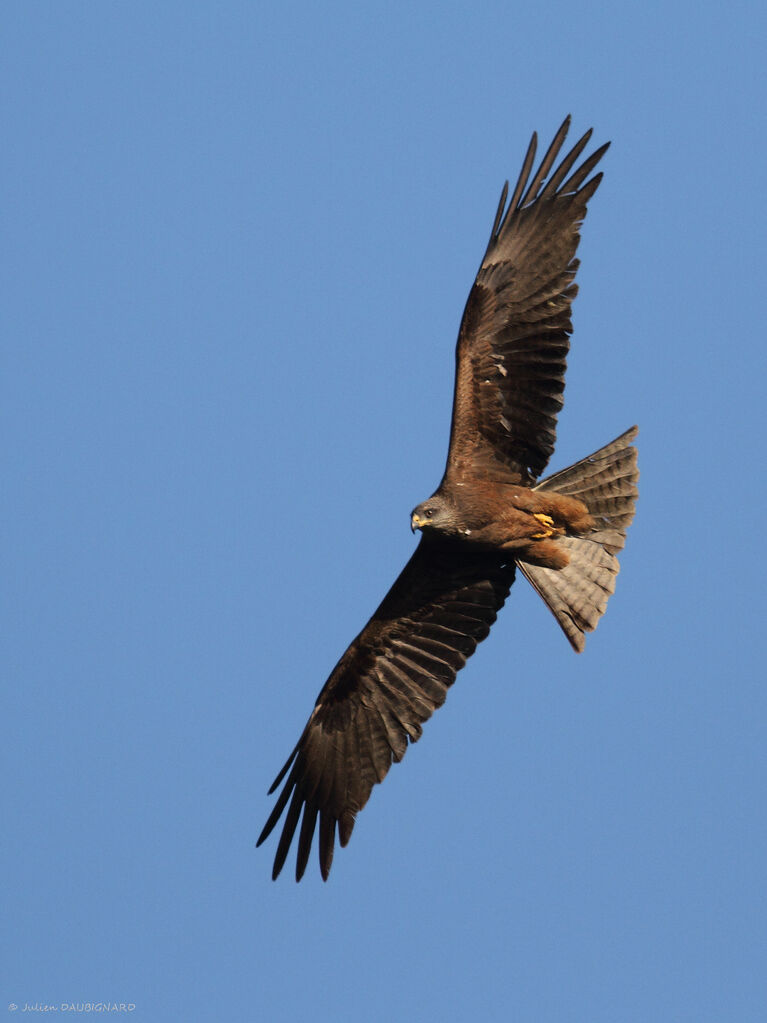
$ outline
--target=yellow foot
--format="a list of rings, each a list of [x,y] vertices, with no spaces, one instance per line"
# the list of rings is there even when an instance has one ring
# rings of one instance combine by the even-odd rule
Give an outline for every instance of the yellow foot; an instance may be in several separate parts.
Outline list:
[[[553,535],[554,531],[554,520],[548,515],[541,513],[536,513],[532,516],[547,528],[544,532],[537,533],[532,535],[532,539],[544,539]]]

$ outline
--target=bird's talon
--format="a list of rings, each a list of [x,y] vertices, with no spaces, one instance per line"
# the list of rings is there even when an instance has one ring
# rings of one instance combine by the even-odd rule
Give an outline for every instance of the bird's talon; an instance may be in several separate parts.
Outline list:
[[[553,535],[554,531],[554,520],[548,515],[541,513],[534,513],[533,517],[546,527],[547,527],[544,532],[540,532],[532,535],[532,539],[544,539]]]

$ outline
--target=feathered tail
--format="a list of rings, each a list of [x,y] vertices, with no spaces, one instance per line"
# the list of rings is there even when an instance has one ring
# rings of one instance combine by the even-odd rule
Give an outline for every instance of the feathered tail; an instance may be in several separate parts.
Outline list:
[[[581,652],[585,645],[584,633],[595,628],[615,587],[615,580],[620,566],[615,554],[623,548],[627,530],[634,517],[638,478],[637,453],[631,442],[637,436],[638,428],[633,427],[611,443],[571,466],[541,481],[534,490],[552,491],[576,498],[585,503],[596,524],[588,535],[559,537],[556,542],[568,551],[571,561],[562,569],[545,568],[518,561],[519,568],[545,601],[576,651]]]

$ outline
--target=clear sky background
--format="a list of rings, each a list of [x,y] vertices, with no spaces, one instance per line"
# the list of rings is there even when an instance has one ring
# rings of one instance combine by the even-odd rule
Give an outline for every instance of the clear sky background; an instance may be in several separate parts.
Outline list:
[[[5,3],[2,14],[2,382],[4,779],[2,1013],[10,1003],[134,1002],[136,1019],[315,1021],[763,1021],[767,1016],[764,609],[765,5],[754,3],[395,3]],[[438,484],[448,444],[455,334],[505,177],[515,177],[533,129],[546,144],[569,111],[575,138],[588,127],[613,143],[584,230],[567,389],[554,470],[640,423],[641,496],[615,598],[580,658],[522,577],[492,631],[401,765],[377,788],[325,885],[313,856],[305,882],[269,880],[275,843],[253,848],[272,803],[265,791],[298,737],[324,679],[413,551],[408,512]]]

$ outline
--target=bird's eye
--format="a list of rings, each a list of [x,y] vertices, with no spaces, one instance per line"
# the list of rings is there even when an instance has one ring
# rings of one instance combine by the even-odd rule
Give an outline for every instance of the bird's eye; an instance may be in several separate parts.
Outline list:
[[[426,509],[425,513],[425,517],[430,519],[433,515],[433,511],[430,509]]]

